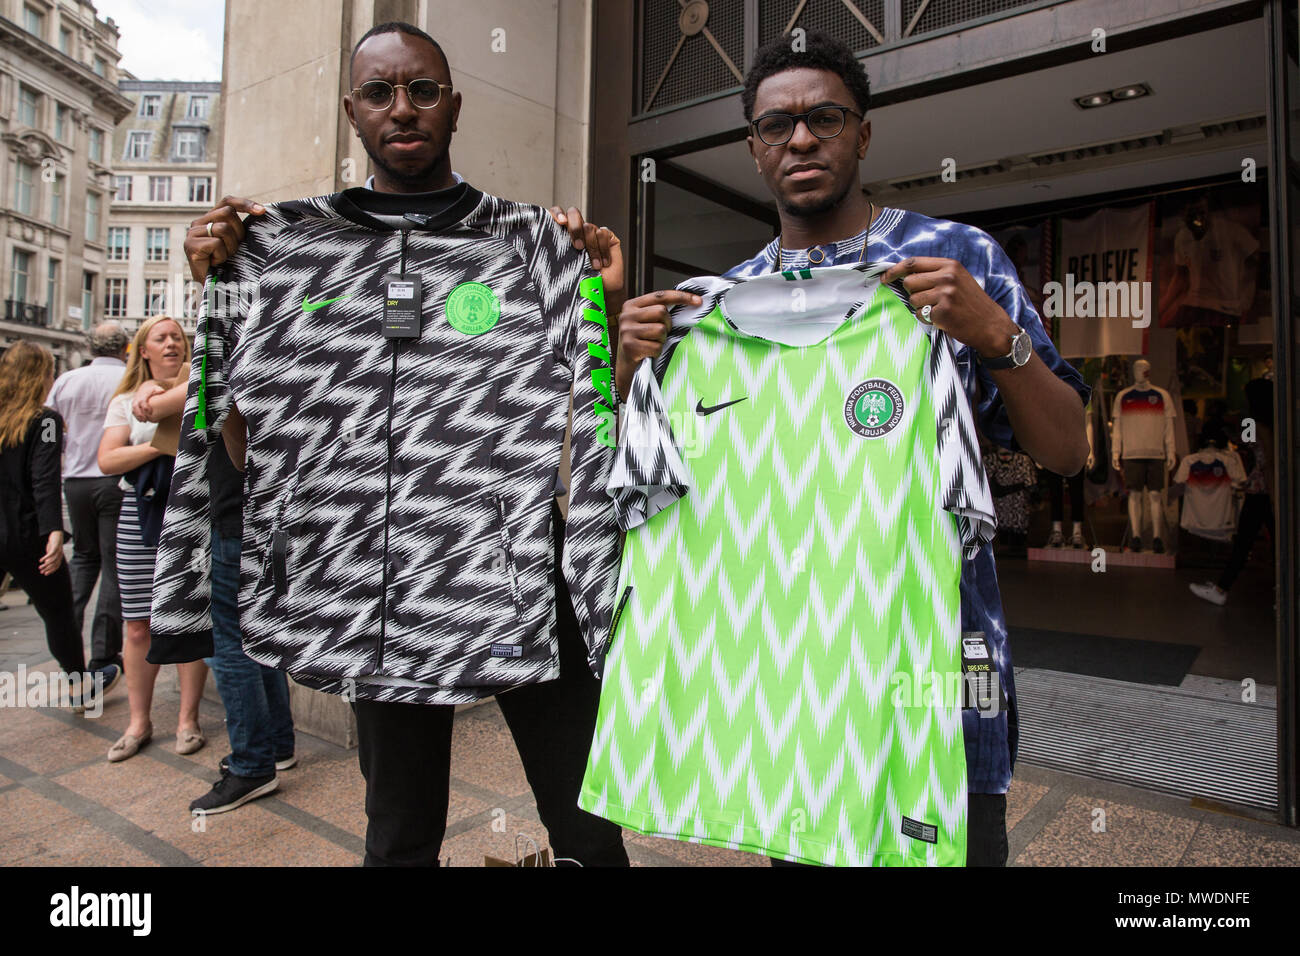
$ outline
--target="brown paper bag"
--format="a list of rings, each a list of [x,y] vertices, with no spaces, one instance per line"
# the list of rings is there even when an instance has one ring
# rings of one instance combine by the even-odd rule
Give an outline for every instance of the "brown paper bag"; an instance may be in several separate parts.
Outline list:
[[[175,415],[160,421],[151,444],[165,454],[175,456],[177,452],[182,419],[182,415]]]
[[[484,867],[526,868],[537,867],[552,867],[549,849],[539,849],[535,841],[524,833],[517,833],[515,839],[515,862],[510,862],[504,859],[490,856],[484,856]],[[531,846],[533,852],[522,856],[523,845]]]

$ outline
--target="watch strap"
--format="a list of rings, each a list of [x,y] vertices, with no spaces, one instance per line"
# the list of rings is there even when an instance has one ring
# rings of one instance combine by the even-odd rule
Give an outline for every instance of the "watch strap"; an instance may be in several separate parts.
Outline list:
[[[1017,325],[1019,332],[1013,337],[1011,350],[1007,355],[990,358],[981,357],[980,361],[987,369],[996,370],[1004,370],[1018,367],[1024,364],[1016,361],[1017,346],[1023,337],[1027,337],[1028,333]],[[1032,351],[1032,343],[1030,343],[1030,351]],[[1026,363],[1029,357],[1026,356]]]

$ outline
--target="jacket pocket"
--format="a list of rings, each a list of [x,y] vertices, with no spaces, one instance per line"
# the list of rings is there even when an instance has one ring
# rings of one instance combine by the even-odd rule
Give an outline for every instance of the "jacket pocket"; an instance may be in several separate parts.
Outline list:
[[[276,508],[270,531],[259,543],[261,548],[260,572],[253,592],[255,596],[262,596],[270,587],[277,598],[288,592],[288,582],[289,510],[296,497],[298,481],[296,477]]]
[[[504,498],[500,494],[493,493],[488,496],[490,504],[493,509],[498,537],[500,563],[506,579],[506,584],[511,601],[515,609],[517,620],[522,620],[524,613],[518,570],[507,524]]]

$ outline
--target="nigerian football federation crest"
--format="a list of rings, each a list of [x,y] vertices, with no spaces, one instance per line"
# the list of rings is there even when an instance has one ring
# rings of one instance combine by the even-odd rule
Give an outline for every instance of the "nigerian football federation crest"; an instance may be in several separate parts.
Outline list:
[[[879,438],[893,430],[903,418],[904,404],[900,390],[893,383],[883,379],[870,379],[858,384],[849,394],[844,405],[844,416],[849,427],[855,434],[865,438]]]

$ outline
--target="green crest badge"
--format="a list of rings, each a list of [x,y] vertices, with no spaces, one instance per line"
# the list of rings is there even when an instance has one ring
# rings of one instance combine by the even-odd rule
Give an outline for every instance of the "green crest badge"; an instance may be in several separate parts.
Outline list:
[[[844,407],[845,418],[849,428],[860,437],[873,439],[882,437],[897,427],[903,416],[904,404],[900,390],[891,382],[883,379],[870,379],[857,385],[849,394]]]
[[[467,335],[478,335],[486,332],[495,326],[500,316],[500,300],[488,286],[478,282],[469,281],[458,284],[447,297],[445,307],[446,320],[454,329]]]

